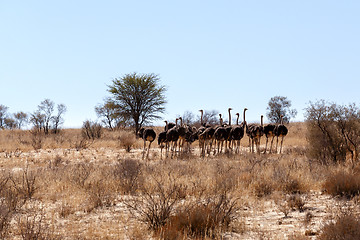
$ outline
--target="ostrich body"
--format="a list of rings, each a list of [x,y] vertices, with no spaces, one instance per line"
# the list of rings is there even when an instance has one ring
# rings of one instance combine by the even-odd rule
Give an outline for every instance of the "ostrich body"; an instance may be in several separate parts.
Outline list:
[[[219,119],[220,125],[215,128],[214,136],[213,137],[215,141],[215,149],[217,144],[217,151],[218,153],[222,152],[223,144],[224,141],[228,139],[228,134],[226,129],[223,125],[223,121],[222,116],[223,115],[219,114]],[[214,153],[215,155],[216,151],[214,148]],[[221,149],[220,147],[221,145]]]
[[[271,138],[271,141],[269,153],[273,152],[272,151],[272,148],[273,142],[275,135],[275,131],[276,125],[272,124],[266,124],[268,125],[264,126],[264,132],[266,139],[266,141],[264,153],[266,153],[267,149],[268,139]]]
[[[209,146],[210,144],[210,149],[208,149],[208,154],[211,150],[213,141],[213,137],[215,130],[214,128],[207,124],[203,122],[203,110],[199,110],[201,113],[201,127],[198,129],[197,133],[199,141],[200,152],[201,156],[205,157],[205,152],[208,144]]]
[[[143,157],[142,157],[144,160],[146,149],[146,144],[147,140],[149,142],[149,146],[148,146],[146,158],[148,159],[149,155],[150,147],[151,147],[151,143],[156,139],[156,135],[155,131],[151,128],[141,128],[139,131],[138,136],[142,138],[144,142]]]
[[[277,136],[276,148],[276,152],[278,148],[278,138],[281,137],[281,139],[280,154],[281,154],[283,142],[285,136],[287,135],[288,131],[287,127],[283,124],[283,117],[281,114],[281,120],[279,125],[277,125],[274,131],[275,133],[276,138]]]
[[[174,154],[174,151],[176,151],[177,144],[179,137],[179,133],[178,129],[177,124],[178,119],[176,119],[176,123],[174,127],[168,130],[166,134],[166,140],[168,145],[167,148],[171,147],[170,148],[170,149],[172,152],[171,158]]]
[[[158,145],[160,146],[161,150],[161,160],[162,158],[162,151],[164,147],[166,148],[166,152],[167,150],[166,146],[167,144],[167,136],[166,138],[167,130],[166,131],[168,123],[166,120],[164,121],[166,125],[165,127],[165,131],[160,132],[158,136]],[[164,145],[165,143],[165,146]]]
[[[261,115],[261,124],[249,124],[247,127],[247,128],[246,132],[249,138],[249,142],[250,152],[254,152],[254,144],[256,145],[257,153],[261,154],[260,153],[260,141],[261,137],[263,134],[263,115]],[[250,146],[250,142],[251,140],[251,144]]]
[[[230,136],[232,140],[233,148],[235,144],[235,153],[239,153],[240,147],[240,142],[244,135],[245,128],[246,124],[245,117],[245,113],[247,109],[246,107],[243,112],[243,121],[239,126],[239,113],[235,114],[237,115],[237,121],[236,126],[233,127],[230,133]]]
[[[177,118],[180,120],[180,126],[178,127],[179,139],[179,153],[182,148],[183,150],[183,146],[186,140],[186,137],[188,130],[187,126],[184,126],[183,123],[182,117]]]

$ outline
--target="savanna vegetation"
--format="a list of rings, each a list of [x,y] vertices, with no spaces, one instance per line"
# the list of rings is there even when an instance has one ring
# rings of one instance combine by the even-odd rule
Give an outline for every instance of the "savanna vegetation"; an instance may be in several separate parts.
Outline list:
[[[159,147],[155,141],[147,159],[143,159],[143,140],[134,134],[163,111],[165,87],[158,85],[158,75],[144,75],[130,74],[114,80],[108,91],[113,95],[94,108],[99,117],[99,121],[85,120],[81,129],[61,129],[66,108],[63,104],[56,105],[49,99],[44,100],[32,114],[21,113],[9,114],[6,106],[0,105],[0,222],[0,239],[359,239],[360,166],[358,153],[360,125],[360,109],[354,104],[344,106],[323,101],[311,102],[306,110],[306,121],[285,123],[289,133],[285,136],[282,154],[277,151],[264,154],[265,136],[261,137],[259,148],[255,154],[249,151],[248,135],[243,136],[238,154],[232,150],[200,155],[199,140],[195,140],[186,151],[175,150],[171,158],[161,156]],[[275,125],[286,116],[286,122],[296,114],[287,98],[278,96],[269,101],[268,115]],[[184,112],[182,122],[191,126],[194,131],[204,126],[218,124],[218,111],[205,111],[201,122],[190,112]],[[133,88],[134,105],[120,93]],[[136,93],[149,91],[145,102]],[[161,126],[153,128],[158,136],[165,128]],[[32,126],[28,130],[20,130],[26,121]],[[147,106],[153,100],[161,104]]]

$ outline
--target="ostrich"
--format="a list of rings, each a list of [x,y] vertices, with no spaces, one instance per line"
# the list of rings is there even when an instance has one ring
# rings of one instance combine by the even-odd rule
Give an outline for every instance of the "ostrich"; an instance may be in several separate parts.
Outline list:
[[[199,141],[199,145],[201,154],[204,158],[205,154],[206,148],[209,143],[210,146],[210,151],[208,148],[208,153],[210,152],[212,147],[213,137],[215,130],[212,126],[203,122],[203,110],[199,110],[201,113],[201,126],[198,130],[197,133]]]
[[[275,133],[276,138],[277,136],[276,148],[276,152],[278,148],[278,139],[279,137],[283,138],[281,140],[280,153],[281,155],[283,141],[285,136],[287,135],[288,131],[287,127],[283,124],[283,115],[281,115],[280,118],[281,118],[280,123],[281,124],[277,125],[274,131]]]
[[[251,139],[251,143],[250,150],[252,152],[254,152],[254,143],[255,143],[257,151],[257,153],[261,154],[260,153],[260,141],[261,137],[263,134],[263,115],[261,115],[261,124],[249,124],[247,127],[247,128],[246,132],[249,137],[249,144],[250,146],[250,141]]]
[[[264,153],[266,154],[267,149],[268,139],[271,138],[271,141],[269,153],[270,153],[272,152],[272,148],[273,142],[275,136],[275,132],[274,131],[276,127],[276,125],[272,124],[266,124],[268,125],[264,126],[264,132],[266,139],[265,149]]]
[[[149,141],[149,144],[146,157],[148,160],[150,148],[151,147],[151,143],[156,139],[156,135],[155,131],[151,128],[141,128],[139,131],[138,136],[143,139],[144,142],[143,157],[142,157],[144,160],[146,148],[146,141]]]
[[[229,135],[227,131],[226,127],[223,126],[223,120],[221,116],[223,115],[219,114],[220,119],[220,125],[216,127],[216,129],[214,133],[213,137],[215,141],[215,148],[217,142],[217,151],[218,153],[222,152],[223,144],[223,142],[227,140]],[[215,155],[216,151],[214,148],[214,153]],[[226,149],[226,145],[225,143],[225,147]],[[220,147],[221,145],[221,149]]]
[[[225,128],[227,132],[226,147],[228,146],[228,148],[232,150],[231,147],[231,137],[230,133],[232,129],[231,122],[231,112],[229,112],[233,109],[232,108],[228,108],[229,120],[229,125],[225,127]]]
[[[230,137],[233,145],[236,145],[235,153],[238,153],[240,148],[240,142],[244,135],[244,131],[246,124],[245,117],[245,113],[247,109],[248,108],[244,108],[243,115],[243,121],[239,126],[239,113],[236,113],[237,117],[237,121],[236,126],[233,127],[230,133]]]
[[[182,150],[183,148],[183,146],[186,140],[186,136],[189,130],[188,129],[186,125],[184,127],[183,122],[183,121],[182,117],[177,118],[180,120],[180,126],[178,127],[179,139],[179,153],[181,148]]]
[[[158,145],[160,146],[161,150],[161,160],[162,158],[162,151],[164,147],[164,143],[166,148],[167,143],[167,139],[166,137],[168,125],[168,122],[166,120],[164,121],[166,125],[165,127],[165,131],[160,132],[158,136]],[[167,152],[167,147],[166,150]]]
[[[176,153],[177,143],[177,142],[179,138],[179,133],[177,123],[178,119],[176,119],[176,121],[175,126],[167,131],[166,135],[166,139],[168,146],[167,148],[169,148],[169,143],[172,153],[171,158],[173,155],[175,150]]]

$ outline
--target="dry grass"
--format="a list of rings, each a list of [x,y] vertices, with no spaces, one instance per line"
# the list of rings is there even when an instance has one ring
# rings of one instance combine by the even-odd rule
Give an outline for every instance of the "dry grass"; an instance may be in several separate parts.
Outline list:
[[[354,209],[357,213],[358,181],[358,170],[343,166],[322,166],[306,157],[305,123],[290,123],[289,133],[284,142],[284,154],[248,154],[248,139],[244,136],[241,154],[223,154],[200,158],[197,141],[192,145],[193,151],[186,158],[160,159],[159,149],[156,142],[150,152],[150,160],[141,160],[142,140],[134,138],[131,132],[119,131],[104,131],[100,139],[82,142],[81,129],[67,129],[56,135],[41,136],[41,148],[33,147],[32,134],[28,131],[0,131],[0,165],[2,169],[0,173],[0,238],[9,239],[25,239],[34,236],[45,239],[203,239],[211,238],[252,239],[268,238],[273,239],[316,237],[321,234],[322,222],[328,222],[331,215],[331,209],[337,205],[354,205]],[[342,193],[353,198],[344,200],[332,197]],[[345,189],[337,192],[343,184]],[[327,194],[320,194],[325,189]],[[288,226],[294,226],[293,230]]]

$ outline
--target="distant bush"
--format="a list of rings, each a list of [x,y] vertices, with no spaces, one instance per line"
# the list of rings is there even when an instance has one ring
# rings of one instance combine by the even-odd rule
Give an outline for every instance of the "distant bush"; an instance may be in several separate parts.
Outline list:
[[[310,144],[308,153],[309,157],[316,159],[323,164],[343,162],[346,160],[346,154],[350,153],[353,164],[359,159],[360,133],[360,109],[354,104],[347,106],[343,106],[332,103],[328,103],[323,100],[321,100],[315,103],[310,102],[310,106],[306,110],[306,119],[308,127],[308,131],[307,138]]]
[[[89,121],[90,120],[85,120],[87,121],[83,122],[82,130],[82,134],[83,138],[93,140],[101,138],[103,130],[102,126],[98,123]]]
[[[323,185],[323,186],[327,193],[334,196],[343,196],[349,198],[351,198],[355,196],[360,194],[360,173],[355,173],[349,172],[345,170],[339,170],[339,171],[332,173],[329,174],[326,179]]]
[[[121,190],[126,194],[134,194],[140,187],[143,183],[142,172],[142,165],[138,160],[130,159],[123,159],[119,160],[117,164],[116,164],[113,172],[115,177],[119,183]]]
[[[133,147],[136,141],[136,138],[133,132],[122,131],[119,137],[120,145],[127,151],[125,152],[130,152],[132,147]]]
[[[147,224],[149,228],[156,231],[165,225],[174,211],[176,206],[181,200],[181,194],[178,193],[182,191],[181,190],[179,184],[173,183],[169,186],[165,186],[161,183],[155,179],[156,183],[154,187],[144,187],[142,190],[142,194],[138,197],[129,199],[124,202],[132,214],[134,216],[139,220]]]
[[[359,216],[356,215],[350,212],[344,212],[346,213],[342,213],[335,219],[336,220],[329,223],[325,224],[321,231],[321,233],[318,237],[317,239],[322,240],[332,240],[334,239],[341,240],[360,239],[360,221]]]
[[[208,237],[215,238],[220,233],[228,229],[230,224],[235,218],[235,212],[237,211],[236,200],[232,199],[225,195],[220,195],[220,196],[202,201],[198,200],[193,206],[181,210],[169,218],[169,220],[163,228],[161,228],[160,234],[162,239],[184,239],[184,235],[187,237],[202,238]]]

